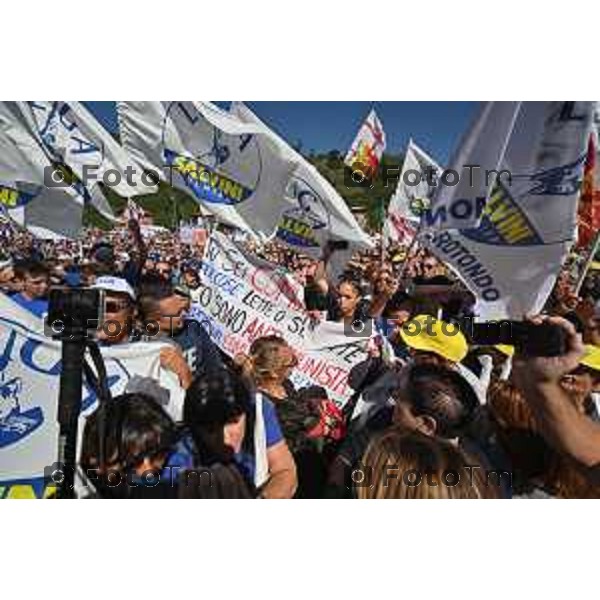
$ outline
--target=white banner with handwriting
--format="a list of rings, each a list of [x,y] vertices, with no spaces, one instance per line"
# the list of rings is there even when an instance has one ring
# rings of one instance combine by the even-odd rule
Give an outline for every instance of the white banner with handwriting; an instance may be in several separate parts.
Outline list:
[[[203,323],[217,345],[231,357],[239,353],[246,353],[254,340],[267,335],[280,335],[293,347],[299,359],[299,364],[291,378],[297,388],[315,385],[325,388],[330,398],[342,405],[352,394],[347,382],[349,372],[352,367],[366,358],[366,338],[347,336],[341,323],[325,322],[314,324],[304,310],[302,286],[286,271],[245,252],[220,233],[214,233],[209,240],[204,256],[201,277],[202,285],[197,297],[199,301],[193,308],[192,316]]]

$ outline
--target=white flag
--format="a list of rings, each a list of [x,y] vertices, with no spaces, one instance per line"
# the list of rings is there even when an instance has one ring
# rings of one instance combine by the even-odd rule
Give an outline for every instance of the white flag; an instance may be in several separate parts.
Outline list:
[[[502,164],[512,175],[512,185],[505,183],[503,178],[498,180],[482,213],[480,225],[476,228],[440,232],[425,242],[429,248],[456,271],[476,296],[478,301],[477,312],[480,320],[511,318],[520,319],[526,314],[539,312],[550,294],[563,261],[575,236],[578,194],[582,179],[593,110],[593,102],[523,102]]]
[[[24,102],[0,102],[0,200],[10,218],[20,225],[25,226],[35,235],[42,237],[64,236],[75,237],[80,229],[84,203],[90,198],[86,190],[79,184],[67,185],[63,182],[56,187],[45,186],[49,174],[54,172],[53,166],[31,129],[28,114],[29,108]]]
[[[278,220],[277,206],[282,196],[293,165],[283,158],[277,148],[260,128],[244,123],[232,115],[207,102],[118,102],[118,109],[123,145],[147,167],[160,172],[163,179],[188,193],[198,201],[208,207],[218,220],[247,231],[271,233]]]
[[[43,146],[52,160],[69,166],[87,188],[99,181],[123,197],[156,193],[157,189],[156,185],[143,175],[141,166],[137,164],[84,106],[78,102],[48,101],[33,101],[28,103],[36,130]]]
[[[280,151],[286,159],[295,164],[293,172],[289,178],[284,195],[282,196],[283,210],[279,211],[281,217],[276,232],[277,239],[299,250],[317,255],[328,240],[341,240],[349,242],[352,247],[361,248],[369,248],[373,245],[369,236],[362,230],[346,203],[328,181],[321,175],[317,169],[258,118],[243,102],[233,102],[230,112],[244,122],[258,126],[276,142]]]
[[[396,190],[389,203],[386,222],[384,228],[385,237],[394,242],[410,243],[418,227],[423,212],[429,208],[431,197],[435,189],[433,183],[439,179],[442,169],[432,158],[411,140],[409,140]]]
[[[373,179],[377,173],[382,157],[386,147],[386,137],[381,123],[374,109],[372,109],[360,128],[345,158],[344,163],[349,167],[363,172],[367,179]]]
[[[477,226],[487,199],[497,176],[521,106],[521,102],[485,102],[482,106],[469,131],[462,141],[451,162],[451,168],[444,172],[438,182],[436,191],[431,202],[431,208],[423,214],[422,227],[434,230],[473,227]]]
[[[113,211],[98,184],[101,182],[123,197],[154,193],[158,190],[155,184],[143,175],[141,166],[135,162],[80,102],[46,101],[31,101],[27,103],[30,110],[24,111],[32,129],[51,161],[68,166],[84,186],[81,190],[87,201],[103,216],[111,221],[116,222]]]

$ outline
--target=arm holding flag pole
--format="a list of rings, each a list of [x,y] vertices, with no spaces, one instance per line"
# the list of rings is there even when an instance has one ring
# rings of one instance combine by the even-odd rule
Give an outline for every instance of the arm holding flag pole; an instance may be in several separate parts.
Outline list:
[[[147,258],[148,250],[141,231],[139,218],[143,213],[142,209],[129,197],[125,214],[127,221],[127,229],[131,232],[133,239],[133,243],[136,249],[135,255],[131,258],[128,271],[125,277],[132,285],[136,285],[138,279],[142,271]]]
[[[178,202],[176,195],[175,195],[171,192],[169,195],[172,203],[173,209],[173,224],[172,226],[174,231],[177,231],[179,228]]]
[[[421,220],[413,237],[410,244],[407,249],[405,259],[403,263],[400,271],[398,275],[398,279],[401,283],[404,277],[412,255],[417,247],[418,243],[418,238],[421,231],[422,220]]]

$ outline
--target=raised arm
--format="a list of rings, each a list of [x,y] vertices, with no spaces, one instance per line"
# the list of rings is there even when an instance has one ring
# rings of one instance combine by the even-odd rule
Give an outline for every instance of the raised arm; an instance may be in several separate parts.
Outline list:
[[[377,318],[382,315],[388,302],[396,292],[399,286],[399,281],[393,275],[390,270],[382,269],[377,275],[373,283],[373,296],[368,311],[368,316],[372,318]]]
[[[581,338],[571,323],[559,317],[536,317],[533,322],[547,321],[559,325],[565,329],[568,335],[568,353],[563,356],[550,358],[514,356],[513,375],[517,383],[522,390],[533,411],[541,432],[548,442],[558,450],[566,454],[583,466],[593,470],[589,472],[595,480],[600,478],[600,426],[580,412],[560,384],[561,377],[576,368],[584,352],[584,348]]]
[[[128,228],[132,235],[133,243],[136,249],[135,256],[132,260],[135,264],[136,270],[141,273],[147,258],[147,247],[140,229],[139,222],[134,219],[130,219],[128,223]]]

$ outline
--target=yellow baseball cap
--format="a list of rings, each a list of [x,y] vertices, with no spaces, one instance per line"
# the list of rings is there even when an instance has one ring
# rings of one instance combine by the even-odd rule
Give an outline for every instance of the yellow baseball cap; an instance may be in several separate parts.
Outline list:
[[[468,351],[468,344],[464,335],[456,324],[448,323],[429,315],[418,315],[404,324],[399,333],[407,346],[414,349],[434,353],[454,362],[460,362],[466,355]]]
[[[593,370],[600,371],[600,347],[593,345],[587,344],[585,347],[585,353],[581,360],[580,359],[580,364]]]
[[[514,354],[514,346],[510,345],[500,344],[493,346],[502,353],[508,357],[512,357]]]

